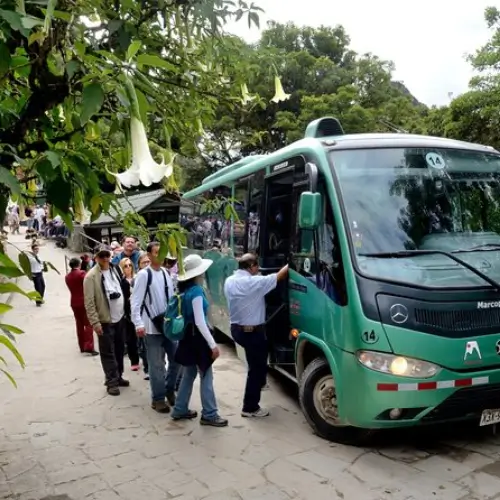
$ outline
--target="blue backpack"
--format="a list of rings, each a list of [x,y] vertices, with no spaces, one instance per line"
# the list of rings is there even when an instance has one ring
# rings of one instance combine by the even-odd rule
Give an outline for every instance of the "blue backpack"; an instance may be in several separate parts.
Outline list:
[[[174,294],[169,300],[167,309],[164,318],[163,333],[169,340],[177,342],[183,339],[185,323],[182,311],[182,304],[183,294]]]

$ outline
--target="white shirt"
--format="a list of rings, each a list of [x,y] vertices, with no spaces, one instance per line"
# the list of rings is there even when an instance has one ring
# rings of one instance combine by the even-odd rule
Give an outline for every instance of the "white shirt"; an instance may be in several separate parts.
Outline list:
[[[214,349],[217,345],[211,333],[206,320],[203,308],[203,297],[197,296],[192,300],[192,304],[194,320],[196,326],[206,341],[210,348],[210,349]]]
[[[224,287],[224,293],[228,303],[230,318],[230,323],[245,326],[257,326],[265,323],[266,310],[265,301],[265,295],[277,287],[277,273],[265,276],[257,275],[251,275],[247,270],[236,270],[233,275],[227,278]]]
[[[32,274],[38,274],[43,272],[43,262],[38,256],[38,261],[37,258],[31,253],[27,253],[28,258],[29,258],[31,269]]]
[[[151,266],[139,271],[134,280],[134,286],[131,297],[131,313],[132,321],[136,328],[145,328],[147,334],[163,334],[163,332],[158,332],[150,319],[160,314],[164,314],[167,308],[168,302],[165,292],[165,281],[166,279],[169,298],[173,296],[174,290],[172,280],[169,274],[165,269],[161,268],[157,271]],[[151,318],[148,315],[145,308],[141,311],[146,294],[148,278],[148,268],[152,274],[152,281],[145,302]]]
[[[124,302],[123,293],[116,273],[112,273],[109,269],[107,270],[101,270],[102,275],[104,278],[104,285],[106,292],[110,308],[111,323],[117,323],[123,318],[124,314]],[[120,295],[119,299],[110,300],[110,294],[114,292],[115,293],[119,293]]]

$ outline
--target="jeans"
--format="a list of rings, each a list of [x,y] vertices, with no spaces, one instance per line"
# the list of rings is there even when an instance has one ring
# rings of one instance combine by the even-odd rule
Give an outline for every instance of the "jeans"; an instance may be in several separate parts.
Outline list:
[[[43,273],[34,273],[33,272],[32,277],[34,284],[35,291],[37,291],[40,295],[42,299],[42,300],[37,300],[36,303],[38,304],[42,303],[44,296],[45,290],[45,283],[43,275]]]
[[[198,373],[198,366],[183,366],[182,377],[176,399],[176,403],[172,413],[172,417],[180,417],[187,414],[189,409],[189,404],[192,393],[194,382]],[[207,420],[214,420],[218,415],[218,409],[213,384],[213,370],[211,366],[202,376],[200,372],[200,393],[202,408],[201,417]]]
[[[174,393],[177,378],[179,370],[179,366],[174,360],[177,345],[168,339],[162,334],[146,334],[147,355],[152,401],[164,401],[167,394]],[[168,361],[168,371],[165,366],[165,354],[167,355]]]
[[[121,319],[118,323],[108,324],[102,324],[103,334],[98,336],[99,348],[101,362],[106,379],[105,383],[107,387],[117,387],[119,382],[122,377],[124,366],[123,362],[125,345],[125,319]]]
[[[266,385],[268,353],[268,346],[264,326],[258,327],[252,332],[246,332],[238,325],[231,325],[231,333],[234,340],[244,349],[248,368],[247,378],[242,411],[247,412],[255,412],[260,408],[259,404],[261,395],[261,389]]]

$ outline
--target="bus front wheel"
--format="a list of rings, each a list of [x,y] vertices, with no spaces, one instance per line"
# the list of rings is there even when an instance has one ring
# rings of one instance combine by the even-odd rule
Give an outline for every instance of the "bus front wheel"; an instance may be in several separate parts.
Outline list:
[[[301,407],[306,419],[317,435],[332,441],[345,444],[358,445],[367,440],[371,432],[367,430],[341,424],[338,417],[338,408],[336,395],[335,380],[331,372],[330,367],[326,359],[320,357],[315,359],[307,365],[299,381],[299,399]]]

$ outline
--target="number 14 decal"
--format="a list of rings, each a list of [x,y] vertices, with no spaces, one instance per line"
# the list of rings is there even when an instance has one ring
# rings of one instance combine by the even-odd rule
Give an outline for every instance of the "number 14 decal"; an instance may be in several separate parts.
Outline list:
[[[361,336],[363,341],[364,342],[368,344],[373,344],[377,342],[378,340],[378,336],[375,332],[374,330],[370,331],[364,331]]]

